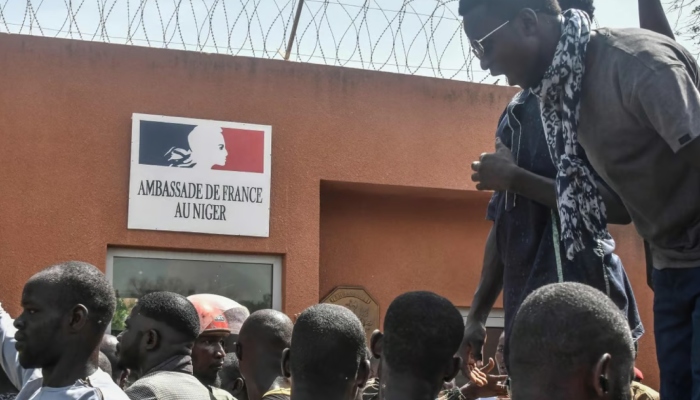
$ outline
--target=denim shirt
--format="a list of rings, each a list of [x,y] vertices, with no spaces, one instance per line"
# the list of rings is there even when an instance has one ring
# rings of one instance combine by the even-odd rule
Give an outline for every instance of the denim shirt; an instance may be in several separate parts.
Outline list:
[[[607,294],[627,317],[634,340],[638,339],[644,332],[630,283],[618,256],[613,253],[614,242],[606,243],[603,250],[599,249],[590,235],[584,237],[586,248],[575,256],[574,260],[567,259],[564,247],[559,239],[559,217],[557,211],[537,202],[510,192],[495,192],[489,204],[487,218],[493,221],[497,230],[496,240],[499,254],[504,265],[504,282],[503,290],[505,314],[505,330],[508,337],[517,310],[528,295],[544,285],[560,282],[580,282],[594,287]],[[544,134],[538,99],[528,90],[516,96],[504,113],[499,123],[497,136],[512,152],[518,166],[543,177],[555,179],[556,170],[551,158]]]

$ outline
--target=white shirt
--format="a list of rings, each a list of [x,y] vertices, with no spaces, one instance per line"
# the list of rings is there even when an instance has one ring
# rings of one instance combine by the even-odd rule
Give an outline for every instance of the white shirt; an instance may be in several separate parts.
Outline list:
[[[15,400],[129,400],[125,393],[116,385],[108,374],[99,369],[85,380],[78,380],[73,385],[65,387],[44,387],[42,374],[40,369],[23,369],[18,360],[18,353],[15,347],[14,335],[17,330],[13,325],[14,321],[9,314],[5,312],[0,303],[0,364],[12,383],[20,390]]]

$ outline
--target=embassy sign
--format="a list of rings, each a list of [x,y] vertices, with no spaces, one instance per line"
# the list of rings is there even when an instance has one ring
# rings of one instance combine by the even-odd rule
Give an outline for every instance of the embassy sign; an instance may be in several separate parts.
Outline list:
[[[261,237],[269,237],[271,168],[271,126],[138,114],[133,114],[128,224],[128,229],[158,230]]]

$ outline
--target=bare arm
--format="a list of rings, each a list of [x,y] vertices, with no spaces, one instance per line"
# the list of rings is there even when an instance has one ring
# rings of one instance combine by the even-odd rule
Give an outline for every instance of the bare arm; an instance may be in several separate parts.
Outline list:
[[[513,176],[513,181],[511,185],[511,190],[521,195],[553,209],[557,209],[557,202],[555,180],[540,176],[522,168],[518,168]],[[607,209],[608,223],[625,225],[631,223],[631,218],[628,212],[620,200],[604,185],[598,184],[599,191]]]
[[[641,28],[650,30],[669,37],[675,40],[675,36],[665,13],[664,9],[660,0],[638,0],[640,26]]]
[[[465,363],[470,351],[478,361],[481,359],[481,354],[486,335],[485,324],[489,314],[493,306],[501,292],[503,287],[503,280],[504,266],[497,248],[496,235],[497,234],[496,225],[494,224],[489,233],[486,243],[481,278],[470,309],[465,330],[465,334],[461,354]]]
[[[497,231],[495,223],[489,233],[486,243],[481,278],[475,294],[468,318],[474,318],[475,320],[485,322],[494,304],[501,292],[503,285],[503,281],[504,265],[498,252],[497,243]]]

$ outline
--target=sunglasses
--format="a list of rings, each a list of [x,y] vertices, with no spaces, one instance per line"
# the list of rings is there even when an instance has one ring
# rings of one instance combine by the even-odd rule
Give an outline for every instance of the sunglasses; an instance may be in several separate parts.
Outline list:
[[[485,54],[485,50],[482,42],[488,38],[507,25],[511,21],[507,21],[480,39],[478,40],[473,40],[470,42],[473,54],[479,59],[482,59]]]

